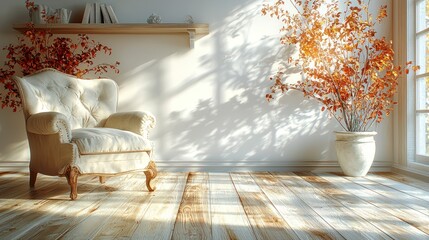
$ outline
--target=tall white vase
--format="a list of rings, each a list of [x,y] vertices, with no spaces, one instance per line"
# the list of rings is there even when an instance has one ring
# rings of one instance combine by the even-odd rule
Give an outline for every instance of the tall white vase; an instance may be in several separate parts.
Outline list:
[[[336,146],[337,158],[342,169],[344,173],[349,176],[365,176],[369,170],[373,162],[376,148],[374,138],[374,136],[378,133],[374,132],[335,132],[336,136]]]

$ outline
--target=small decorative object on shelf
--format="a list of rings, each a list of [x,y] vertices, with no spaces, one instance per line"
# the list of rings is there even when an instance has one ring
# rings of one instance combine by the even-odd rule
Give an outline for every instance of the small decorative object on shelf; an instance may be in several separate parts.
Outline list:
[[[153,13],[153,14],[150,15],[147,20],[147,23],[152,24],[158,24],[162,22],[161,19],[162,18],[158,15]]]
[[[187,15],[185,19],[185,22],[189,24],[194,24],[194,21],[192,16],[191,15]]]
[[[46,5],[41,5],[33,4],[28,7],[31,22],[35,24],[44,24],[49,22],[52,23],[69,23],[72,11],[64,8],[56,9],[54,9]]]

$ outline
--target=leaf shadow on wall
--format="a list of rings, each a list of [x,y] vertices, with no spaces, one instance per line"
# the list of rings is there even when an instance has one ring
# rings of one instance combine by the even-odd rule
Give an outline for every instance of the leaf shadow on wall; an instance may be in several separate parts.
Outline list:
[[[191,163],[201,161],[216,166],[218,162],[234,165],[255,163],[260,166],[263,162],[280,161],[324,160],[332,158],[330,148],[330,137],[332,126],[328,127],[331,121],[327,118],[326,114],[321,112],[317,102],[303,98],[299,92],[291,92],[278,99],[277,103],[269,104],[264,97],[269,90],[270,83],[267,79],[272,73],[272,63],[279,59],[286,59],[294,53],[295,49],[291,47],[279,48],[279,40],[274,37],[265,37],[256,42],[247,42],[249,31],[248,26],[252,24],[248,22],[259,9],[254,8],[250,11],[240,11],[234,15],[234,20],[228,23],[227,27],[218,30],[214,35],[216,47],[216,56],[206,55],[200,59],[201,67],[208,70],[216,68],[205,75],[215,74],[213,84],[215,90],[212,98],[201,99],[194,109],[189,109],[170,112],[163,134],[169,135],[167,141],[162,140],[163,151],[161,159],[173,162],[177,160],[186,160]],[[290,65],[286,65],[286,75],[299,75],[299,69]],[[229,39],[234,43],[225,42]],[[227,92],[233,92],[232,96]]]

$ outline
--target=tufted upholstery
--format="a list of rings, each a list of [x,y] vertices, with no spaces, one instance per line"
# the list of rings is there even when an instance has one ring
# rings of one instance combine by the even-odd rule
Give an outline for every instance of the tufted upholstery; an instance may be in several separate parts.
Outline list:
[[[83,80],[52,69],[44,69],[34,74],[23,77],[13,77],[16,83],[21,96],[31,154],[30,171],[33,175],[39,173],[50,175],[67,176],[70,184],[71,169],[79,175],[85,174],[112,175],[136,170],[147,171],[149,165],[153,171],[155,165],[151,160],[153,149],[152,143],[148,138],[148,133],[155,125],[155,119],[151,113],[138,111],[117,113],[118,87],[114,80],[106,79]],[[151,189],[147,182],[148,188]]]
[[[33,114],[43,112],[58,112],[63,114],[69,118],[72,129],[80,128],[97,127],[103,126],[104,122],[110,114],[116,112],[118,89],[117,85],[113,80],[107,79],[100,81],[82,80],[51,69],[44,71],[25,77],[26,81],[20,81],[22,90],[25,97],[25,107],[24,112],[27,117]]]

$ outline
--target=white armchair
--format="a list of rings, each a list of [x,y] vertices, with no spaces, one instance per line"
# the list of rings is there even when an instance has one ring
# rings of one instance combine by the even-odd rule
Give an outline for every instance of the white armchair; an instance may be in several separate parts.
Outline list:
[[[79,175],[94,175],[99,176],[100,182],[104,182],[105,177],[137,171],[144,171],[146,178],[146,184],[149,191],[154,191],[150,181],[157,176],[156,166],[152,158],[153,148],[152,143],[148,138],[148,133],[155,125],[155,119],[153,115],[147,112],[128,112],[116,113],[118,97],[118,86],[113,80],[105,79],[83,80],[60,72],[53,69],[45,69],[33,74],[23,77],[14,77],[21,97],[31,155],[29,170],[30,170],[30,187],[34,187],[38,173],[53,176],[65,176],[71,188],[70,197],[73,200],[77,198],[77,180]]]

